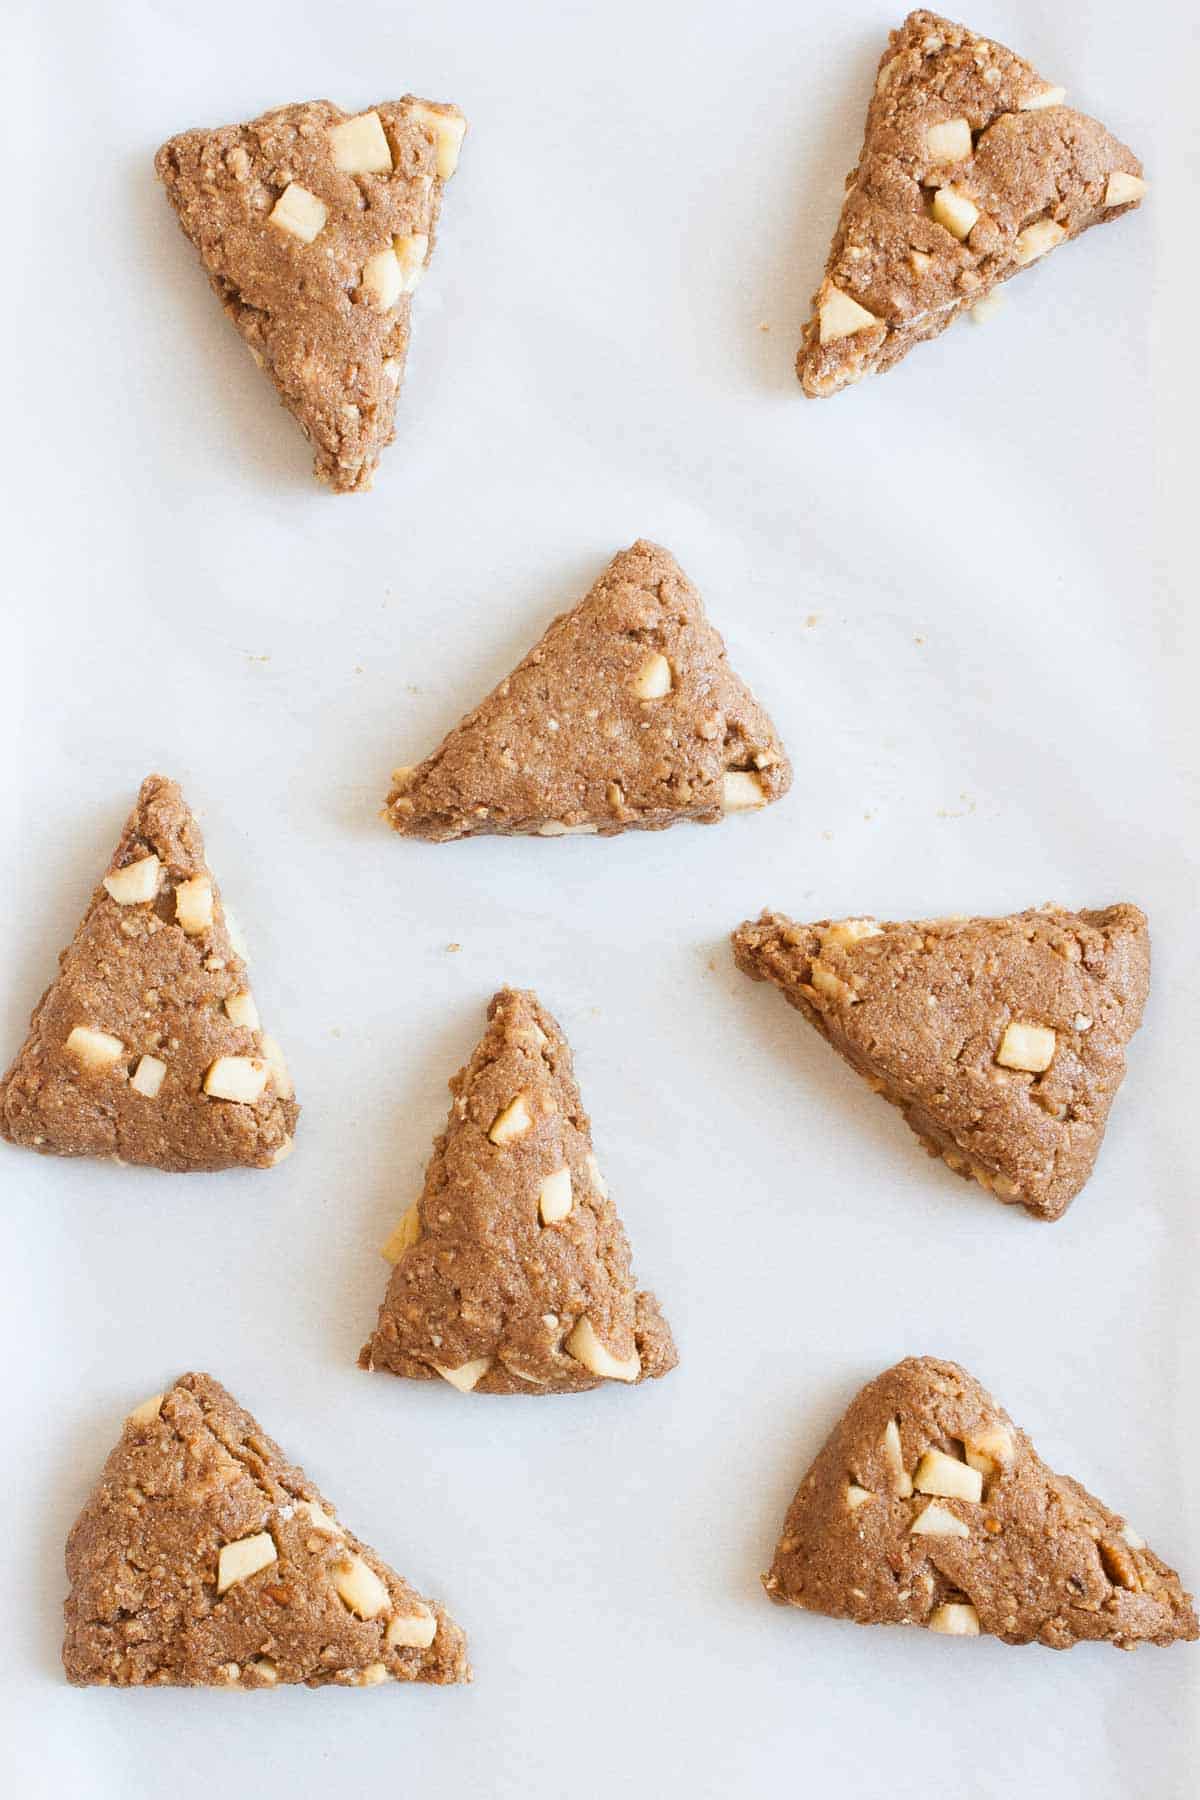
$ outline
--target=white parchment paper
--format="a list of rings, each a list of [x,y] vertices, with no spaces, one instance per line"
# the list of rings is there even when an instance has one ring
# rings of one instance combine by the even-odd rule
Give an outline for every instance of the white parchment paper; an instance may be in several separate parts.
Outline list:
[[[962,1359],[1031,1431],[1045,1456],[1122,1510],[1166,1557],[1200,1582],[1196,1521],[1195,640],[1190,618],[1195,43],[1179,8],[988,1],[970,22],[1022,51],[1140,152],[1156,185],[1148,206],[1023,274],[986,328],[964,322],[884,379],[824,405],[803,400],[790,368],[892,11],[870,0],[398,6],[17,2],[6,20],[6,377],[2,1052],[7,1057],[81,912],[144,772],[175,774],[203,819],[213,865],[250,938],[260,1008],[288,1051],[305,1109],[296,1156],[278,1173],[179,1178],[4,1152],[4,1753],[21,1796],[201,1796],[268,1786],[297,1800],[369,1792],[543,1800],[612,1794],[1183,1797],[1195,1791],[1197,1650],[1056,1653],[844,1625],[768,1607],[756,1582],[797,1479],[858,1384],[908,1351]],[[216,1372],[406,1576],[446,1600],[471,1635],[473,1688],[239,1694],[70,1691],[58,1668],[63,1540],[131,1404],[190,1366]],[[766,903],[802,916],[891,915],[1138,900],[1155,932],[1155,987],[1094,1180],[1061,1224],[1041,1227],[951,1177],[773,994],[735,973],[725,934]],[[569,1032],[603,1167],[681,1345],[681,1369],[663,1384],[524,1406],[367,1377],[353,1366],[386,1280],[376,1247],[411,1198],[490,993],[505,981],[535,985]],[[219,311],[152,178],[152,151],[169,133],[320,94],[354,107],[407,91],[457,100],[473,121],[416,318],[399,434],[370,497],[331,499],[310,483],[307,448]],[[625,543],[644,533],[677,554],[787,741],[797,769],[791,798],[759,818],[610,841],[402,844],[376,821],[390,766],[421,756]]]

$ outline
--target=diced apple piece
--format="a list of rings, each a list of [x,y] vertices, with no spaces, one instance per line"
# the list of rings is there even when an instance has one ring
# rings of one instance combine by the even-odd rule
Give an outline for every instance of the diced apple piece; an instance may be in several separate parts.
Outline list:
[[[180,884],[175,891],[175,907],[176,921],[184,931],[190,935],[202,933],[213,924],[213,893],[211,879],[205,875],[200,875]]]
[[[455,111],[444,112],[417,102],[410,107],[409,116],[431,131],[436,147],[436,167],[438,179],[448,181],[456,171],[466,127],[466,119]]]
[[[214,1098],[241,1103],[252,1104],[259,1099],[267,1083],[269,1072],[268,1066],[262,1059],[239,1056],[228,1056],[216,1059],[207,1072],[203,1083],[204,1093]]]
[[[542,1180],[539,1190],[539,1211],[542,1223],[547,1225],[559,1222],[567,1217],[572,1209],[572,1184],[569,1167],[563,1166]]]
[[[322,230],[326,222],[328,209],[322,201],[299,183],[292,182],[285,188],[268,217],[270,222],[305,245],[310,244]]]
[[[436,1614],[428,1607],[422,1604],[415,1613],[393,1616],[388,1625],[385,1635],[385,1642],[389,1648],[403,1648],[408,1647],[425,1649],[431,1646],[436,1635],[437,1627]]]
[[[1017,235],[1014,244],[1014,258],[1018,266],[1025,267],[1065,240],[1067,233],[1062,225],[1050,219],[1040,219],[1029,225]]]
[[[276,1546],[269,1532],[264,1531],[223,1546],[219,1552],[217,1588],[218,1595],[222,1595],[231,1587],[243,1581],[277,1560]]]
[[[126,1423],[143,1424],[149,1423],[159,1417],[165,1394],[160,1392],[151,1396],[133,1409],[127,1417]]]
[[[407,1250],[411,1248],[420,1240],[421,1226],[418,1202],[414,1201],[405,1212],[381,1248],[381,1255],[392,1264],[398,1262]]]
[[[531,1129],[533,1122],[527,1095],[521,1091],[501,1111],[494,1120],[487,1134],[490,1141],[495,1145],[502,1147],[522,1137]]]
[[[129,1082],[131,1089],[146,1098],[151,1099],[156,1098],[160,1090],[168,1068],[165,1062],[151,1055],[143,1055],[140,1060]]]
[[[977,1610],[972,1604],[960,1602],[946,1602],[935,1608],[928,1621],[928,1629],[946,1635],[979,1636],[981,1627]]]
[[[291,1098],[294,1091],[288,1067],[281,1048],[276,1039],[269,1034],[262,1033],[260,1039],[261,1051],[273,1077],[278,1095],[285,1099]]]
[[[766,805],[766,796],[759,776],[752,771],[738,770],[727,770],[723,776],[722,793],[722,805],[725,812],[756,809]]]
[[[892,1491],[895,1496],[902,1498],[910,1497],[913,1491],[912,1481],[905,1468],[898,1425],[896,1419],[890,1419],[886,1426],[883,1439],[883,1451],[892,1476]]]
[[[585,1314],[579,1320],[564,1342],[567,1353],[598,1377],[626,1382],[637,1382],[641,1371],[640,1358],[635,1348],[628,1358],[619,1359],[602,1343],[589,1318]]]
[[[932,1496],[951,1497],[977,1502],[982,1498],[983,1474],[966,1463],[933,1448],[925,1452],[919,1462],[913,1477],[914,1488],[919,1492]]]
[[[963,241],[968,237],[979,216],[979,209],[965,192],[955,186],[948,186],[937,190],[932,203],[932,217],[958,240]]]
[[[594,1153],[589,1151],[586,1155],[585,1161],[593,1187],[602,1199],[609,1199],[609,1189],[600,1169]]]
[[[389,1604],[388,1592],[384,1583],[362,1558],[354,1554],[348,1554],[334,1565],[332,1571],[333,1584],[339,1596],[350,1612],[362,1620],[369,1620],[378,1616]]]
[[[472,1392],[489,1368],[492,1360],[488,1357],[481,1357],[469,1361],[457,1367],[451,1367],[433,1364],[438,1374],[459,1391],[465,1393]]]
[[[368,257],[363,266],[361,276],[361,289],[371,304],[380,312],[388,312],[394,307],[404,290],[401,266],[390,244]]]
[[[1007,1465],[1013,1458],[1015,1451],[1013,1440],[1008,1430],[1001,1426],[997,1426],[964,1436],[964,1446],[967,1463],[986,1479],[991,1479],[999,1468]]]
[[[875,920],[866,918],[848,918],[820,928],[818,934],[822,950],[828,945],[849,946],[864,940],[883,935],[882,929]]]
[[[378,112],[370,111],[346,120],[330,129],[329,135],[335,169],[350,174],[387,173],[393,170],[393,159]]]
[[[970,1536],[969,1527],[953,1513],[932,1501],[910,1525],[910,1533],[921,1535],[951,1536],[965,1538]]]
[[[236,1026],[258,1031],[260,1024],[258,1010],[253,997],[248,989],[225,998],[224,1009],[228,1018]]]
[[[959,117],[927,127],[925,135],[926,152],[929,162],[937,164],[959,161],[971,157],[973,147],[970,123],[965,117]]]
[[[429,252],[429,237],[424,232],[405,236],[397,236],[393,241],[393,251],[401,274],[401,291],[405,293],[413,292],[423,276]]]
[[[65,1040],[65,1050],[78,1059],[90,1071],[98,1073],[112,1068],[124,1055],[124,1046],[121,1040],[109,1033],[82,1026],[75,1026]]]
[[[632,683],[632,692],[637,699],[647,701],[662,698],[672,690],[672,671],[668,659],[660,653],[652,652],[642,663]]]
[[[158,890],[161,871],[161,862],[156,854],[150,854],[113,872],[104,878],[103,885],[113,900],[122,905],[140,904],[152,901]]]
[[[823,345],[872,328],[880,322],[877,317],[850,296],[830,283],[823,290],[819,305],[819,341]]]
[[[811,985],[816,991],[835,1003],[848,1005],[856,1003],[858,998],[852,987],[834,972],[818,961],[813,964],[811,975]]]
[[[1007,1025],[994,1059],[998,1065],[1018,1071],[1041,1073],[1050,1067],[1056,1050],[1056,1032],[1052,1029],[1027,1022],[1013,1021]]]
[[[1146,192],[1148,185],[1144,179],[1123,171],[1113,171],[1108,178],[1104,200],[1104,205],[1109,208],[1139,202]]]

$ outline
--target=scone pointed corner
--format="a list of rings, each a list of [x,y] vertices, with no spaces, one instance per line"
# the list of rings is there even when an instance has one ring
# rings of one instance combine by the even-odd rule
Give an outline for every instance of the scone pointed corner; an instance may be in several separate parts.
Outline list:
[[[217,1381],[191,1372],[134,1409],[67,1541],[64,1668],[73,1685],[272,1688],[283,1684],[372,1686],[393,1680],[447,1685],[471,1679],[462,1631],[439,1604],[424,1598],[338,1520],[333,1506]]]
[[[860,918],[802,924],[768,911],[731,935],[735,961],[751,979],[769,981],[881,1096],[897,1106],[924,1146],[956,1172],[1041,1219],[1058,1219],[1091,1174],[1125,1065],[1125,1048],[1140,1024],[1149,985],[1150,949],[1147,919],[1135,905],[1118,904],[1093,912],[1044,907],[1005,917],[886,922]]]
[[[316,478],[338,493],[369,489],[383,449],[394,437],[394,416],[409,344],[412,297],[432,258],[444,186],[456,169],[467,122],[454,106],[405,96],[351,116],[325,100],[280,107],[240,126],[183,132],[160,147],[155,166],[184,232],[196,248],[224,310],[313,446]]]
[[[417,1379],[440,1378],[461,1392],[533,1395],[578,1392],[608,1381],[630,1384],[666,1374],[678,1361],[672,1337],[653,1294],[637,1290],[625,1231],[596,1160],[568,1046],[559,1026],[532,992],[504,988],[490,1001],[487,1029],[468,1063],[449,1083],[454,1098],[445,1130],[435,1143],[422,1194],[405,1212],[381,1252],[394,1265],[375,1331],[359,1356],[360,1366]]]
[[[557,837],[664,828],[685,820],[712,824],[734,811],[758,810],[787,793],[792,766],[769,717],[728,663],[724,642],[706,617],[700,596],[668,551],[641,539],[617,555],[584,600],[556,619],[520,664],[419,764],[394,770],[386,815],[397,833],[441,842],[481,834]]]
[[[914,345],[937,336],[997,285],[1093,225],[1115,218],[1139,203],[1147,187],[1138,158],[1095,120],[1064,105],[1065,93],[1011,51],[929,11],[916,11],[891,35],[879,65],[860,152],[797,360],[798,377],[809,397],[825,397],[898,362]]]
[[[1061,1650],[1085,1641],[1104,1641],[1126,1650],[1145,1642],[1163,1646],[1200,1636],[1191,1595],[1130,1524],[1069,1477],[1058,1475],[1041,1461],[1031,1441],[974,1378],[952,1362],[911,1356],[871,1381],[854,1399],[802,1481],[791,1504],[764,1588],[771,1600],[861,1624],[908,1624],[958,1638],[991,1634],[1014,1646],[1035,1642]]]
[[[155,773],[144,781],[113,856],[54,978],[32,1015],[26,1041],[0,1084],[0,1137],[42,1153],[107,1158],[174,1171],[276,1166],[290,1152],[299,1111],[283,1052],[261,1026],[238,935],[207,862],[199,828],[175,782]]]

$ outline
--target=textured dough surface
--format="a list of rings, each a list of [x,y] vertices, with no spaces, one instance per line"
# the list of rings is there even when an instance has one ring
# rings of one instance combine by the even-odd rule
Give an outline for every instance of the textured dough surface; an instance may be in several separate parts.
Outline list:
[[[765,804],[785,794],[791,782],[791,765],[768,716],[729,665],[723,641],[705,615],[699,594],[667,551],[642,539],[617,555],[584,600],[557,618],[519,666],[417,766],[396,771],[387,804],[387,820],[401,834],[441,841],[482,833],[559,835],[568,830],[613,834],[630,828],[659,829],[689,819],[711,824],[725,816],[725,774],[736,770],[756,784],[755,804]],[[671,688],[651,698],[638,697],[639,679],[655,657],[666,660]]]
[[[154,856],[161,865],[156,893],[145,903],[121,904],[100,883],[73,940],[61,954],[59,972],[34,1010],[27,1040],[0,1085],[0,1136],[46,1154],[102,1157],[174,1171],[213,1170],[236,1166],[270,1167],[289,1152],[299,1111],[285,1067],[258,1024],[235,1024],[226,1005],[250,989],[246,960],[233,946],[219,889],[207,865],[201,833],[176,784],[157,774],[144,781],[105,878]],[[217,1060],[228,1057],[268,1066],[262,1094],[252,1103],[212,1097],[204,1091],[206,1076]],[[89,1068],[67,1045],[77,1026],[118,1039],[119,1058],[109,1067]],[[178,918],[180,888],[194,880],[211,883],[212,921],[200,931],[185,931]],[[143,1056],[165,1065],[160,1088],[151,1097],[133,1085]]]
[[[419,1236],[396,1261],[375,1331],[359,1358],[363,1366],[423,1380],[479,1363],[487,1365],[473,1386],[476,1392],[518,1394],[576,1392],[598,1385],[598,1377],[565,1348],[574,1328],[586,1317],[604,1348],[618,1361],[638,1358],[637,1381],[666,1374],[677,1362],[674,1342],[654,1296],[636,1289],[626,1234],[593,1155],[590,1125],[576,1084],[570,1050],[556,1022],[531,992],[504,989],[490,1003],[487,1030],[466,1066],[449,1083],[454,1097],[446,1129],[435,1144],[418,1207]],[[570,1175],[570,1211],[550,1224],[541,1217],[542,1182],[565,1168]],[[531,1124],[519,1137],[497,1144],[489,1134],[517,1096],[523,1096]]]
[[[374,106],[391,153],[392,170],[355,174],[336,168],[329,132],[352,116],[325,100],[284,106],[243,124],[181,133],[160,147],[155,166],[184,232],[196,248],[223,308],[314,447],[316,477],[338,493],[369,488],[382,450],[394,437],[394,414],[409,344],[412,295],[406,291],[385,311],[374,302],[362,278],[367,261],[399,238],[426,237],[425,266],[434,248],[444,182],[439,175],[436,132],[417,108],[458,121],[458,109],[409,97]],[[293,182],[317,199],[328,213],[320,232],[307,244],[270,221],[273,208]]]
[[[857,1395],[805,1476],[793,1500],[765,1587],[772,1600],[856,1622],[929,1625],[942,1605],[975,1607],[979,1630],[1018,1645],[1034,1641],[1061,1650],[1086,1640],[1104,1640],[1126,1650],[1146,1641],[1161,1645],[1198,1636],[1196,1614],[1177,1577],[1126,1523],[1073,1479],[1056,1474],[1040,1460],[1030,1440],[977,1381],[954,1363],[912,1356],[877,1377]],[[979,1501],[937,1494],[937,1480],[920,1492],[922,1459],[932,1450],[960,1465],[971,1444],[990,1444]],[[958,1525],[959,1531],[914,1532],[913,1525],[932,1503]],[[895,1429],[898,1457],[887,1442]]]
[[[94,1492],[70,1532],[65,1553],[69,1581],[63,1661],[69,1680],[78,1685],[169,1685],[259,1688],[291,1683],[367,1686],[386,1679],[444,1684],[469,1679],[463,1633],[442,1608],[422,1597],[336,1519],[333,1506],[220,1384],[205,1374],[181,1375],[151,1417],[131,1416]],[[218,1593],[222,1548],[267,1534],[276,1555],[253,1573]],[[357,1617],[335,1585],[352,1559],[363,1564],[383,1589],[375,1617]],[[393,1620],[422,1620],[433,1641],[423,1648],[386,1641]]]
[[[1107,204],[1107,185],[1114,171],[1141,178],[1140,161],[1097,121],[1063,104],[1043,105],[1051,86],[1033,67],[1000,45],[930,12],[917,11],[892,33],[880,62],[858,165],[848,178],[842,212],[797,361],[798,376],[811,398],[830,395],[868,374],[889,369],[919,342],[931,339],[1023,265],[1020,234],[1038,221],[1050,221],[1068,239],[1131,208],[1129,204]],[[822,344],[819,317],[832,289],[866,310],[873,321]],[[935,197],[943,187],[965,197],[979,215],[963,241],[934,216]],[[928,130],[961,119],[971,128],[968,153],[947,161],[931,158]]]
[[[753,979],[770,981],[881,1096],[898,1106],[927,1149],[961,1174],[1042,1219],[1058,1219],[1089,1177],[1101,1144],[1110,1107],[1125,1072],[1125,1046],[1139,1027],[1148,990],[1150,953],[1147,920],[1137,907],[1121,903],[1096,912],[1047,907],[999,918],[971,918],[866,924],[872,934],[855,938],[837,921],[800,924],[770,911],[738,928],[732,939],[736,962]],[[1040,1073],[1006,1066],[1000,1061],[1007,1028],[1016,1022],[1054,1033],[1052,1061]]]

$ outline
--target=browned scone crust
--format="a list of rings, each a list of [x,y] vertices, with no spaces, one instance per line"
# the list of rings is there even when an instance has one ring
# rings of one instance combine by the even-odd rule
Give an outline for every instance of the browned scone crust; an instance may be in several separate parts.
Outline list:
[[[570,1051],[558,1025],[533,993],[505,988],[490,1002],[487,1029],[468,1064],[449,1081],[454,1099],[446,1129],[435,1143],[422,1194],[397,1235],[402,1243],[373,1335],[360,1354],[361,1366],[422,1380],[466,1370],[456,1383],[481,1393],[538,1394],[578,1392],[599,1385],[599,1376],[565,1347],[585,1318],[604,1352],[628,1366],[616,1379],[640,1381],[667,1373],[678,1362],[673,1339],[653,1294],[636,1290],[625,1231],[593,1157],[590,1124],[575,1081]],[[563,1218],[545,1223],[539,1198],[543,1180],[563,1168],[569,1171],[569,1210]],[[506,1141],[496,1122],[518,1096],[524,1096],[528,1128]]]
[[[1053,100],[1058,94],[1034,68],[1007,49],[931,12],[916,11],[892,34],[879,66],[858,164],[847,179],[848,192],[796,363],[806,394],[821,398],[899,361],[916,343],[935,337],[996,285],[1026,266],[1036,240],[1018,238],[1037,221],[1052,221],[1056,243],[1129,210],[1132,203],[1108,202],[1108,180],[1115,172],[1141,178],[1140,161],[1095,120]],[[871,313],[875,322],[821,344],[819,313],[832,288]],[[963,241],[931,212],[936,190],[949,187],[968,198],[979,214]],[[926,136],[929,127],[963,119],[970,125],[971,152],[950,162],[931,158]]]
[[[362,282],[366,261],[398,239],[426,236],[425,267],[432,256],[444,184],[439,172],[437,131],[428,114],[461,120],[456,108],[407,96],[374,106],[390,151],[392,170],[354,174],[335,167],[329,131],[352,117],[324,99],[275,109],[250,122],[210,131],[193,129],[170,139],[156,154],[156,168],[185,233],[196,247],[224,309],[313,445],[315,475],[337,492],[368,489],[382,450],[394,437],[394,413],[409,343],[411,291],[384,310]],[[272,209],[293,182],[327,207],[325,224],[307,243],[271,222]]]
[[[174,1171],[215,1170],[237,1166],[270,1167],[288,1154],[299,1111],[279,1047],[257,1027],[232,1022],[225,1003],[249,990],[246,963],[232,945],[219,892],[205,861],[203,838],[175,782],[153,774],[144,781],[105,878],[156,855],[161,865],[154,897],[138,904],[120,903],[100,884],[72,941],[60,955],[60,970],[33,1012],[28,1038],[0,1085],[0,1136],[45,1154],[102,1157]],[[253,1103],[211,1097],[203,1091],[207,1072],[222,1057],[250,1058],[270,1069],[261,1096]],[[203,930],[185,931],[176,918],[180,885],[199,877],[212,883],[212,922]],[[91,1068],[67,1044],[77,1026],[118,1039],[116,1060],[108,1067]],[[143,1056],[166,1065],[159,1090],[150,1098],[131,1084]]]
[[[572,831],[610,835],[629,829],[661,829],[687,819],[709,824],[724,816],[726,771],[742,771],[755,785],[751,805],[781,798],[791,783],[791,766],[769,718],[728,663],[723,640],[706,618],[700,596],[667,550],[641,539],[617,555],[584,600],[556,619],[518,667],[417,766],[395,771],[385,816],[398,833],[439,841],[486,833],[557,836]],[[670,670],[670,691],[647,699],[634,692],[642,672],[651,657],[665,658]]]
[[[64,1668],[73,1684],[115,1686],[163,1685],[262,1688],[285,1684],[369,1686],[387,1680],[446,1684],[470,1679],[463,1633],[439,1605],[423,1599],[372,1550],[336,1521],[332,1505],[218,1382],[205,1374],[188,1373],[166,1393],[156,1416],[131,1416],[95,1490],[72,1529],[65,1549],[70,1591],[65,1607]],[[266,1533],[275,1549],[274,1559],[217,1593],[221,1548]],[[359,1558],[387,1592],[372,1618],[354,1613],[335,1584],[353,1564]],[[389,1626],[394,1637],[434,1635],[427,1647],[388,1641]]]
[[[914,1624],[955,1635],[992,1634],[1011,1644],[1038,1643],[1061,1650],[1086,1640],[1106,1641],[1125,1650],[1147,1641],[1161,1646],[1198,1637],[1196,1613],[1177,1576],[1124,1521],[1073,1479],[1056,1474],[1040,1460],[1029,1438],[970,1375],[953,1363],[912,1356],[882,1374],[860,1391],[808,1471],[789,1509],[765,1588],[772,1600],[864,1624]],[[960,1463],[970,1454],[982,1476],[980,1500],[945,1496],[945,1482],[920,1460],[933,1450]],[[931,1504],[956,1522],[948,1529],[914,1531],[914,1524]]]
[[[755,980],[769,980],[879,1094],[896,1105],[929,1151],[964,1176],[1042,1219],[1057,1219],[1089,1177],[1103,1137],[1109,1109],[1125,1072],[1124,1048],[1140,1024],[1149,984],[1149,932],[1140,909],[1121,903],[1096,912],[1044,907],[1005,917],[898,922],[851,921],[799,924],[770,911],[742,925],[731,937],[737,965]],[[1042,1073],[1002,1065],[996,1057],[1012,1023],[1035,1025],[1054,1033],[1052,1061]],[[853,935],[860,925],[875,935]]]

